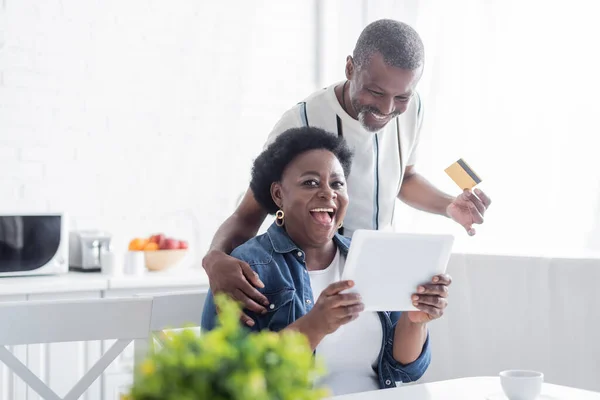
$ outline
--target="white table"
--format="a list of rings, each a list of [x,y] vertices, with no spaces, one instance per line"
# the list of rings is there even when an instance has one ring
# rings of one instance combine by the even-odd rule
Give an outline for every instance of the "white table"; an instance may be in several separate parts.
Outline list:
[[[495,377],[472,377],[421,384],[414,384],[396,388],[367,392],[335,397],[331,400],[423,400],[471,400],[502,399],[497,395],[502,394],[499,378]],[[593,392],[545,383],[541,394],[549,397],[542,397],[538,400],[600,400],[600,393]]]

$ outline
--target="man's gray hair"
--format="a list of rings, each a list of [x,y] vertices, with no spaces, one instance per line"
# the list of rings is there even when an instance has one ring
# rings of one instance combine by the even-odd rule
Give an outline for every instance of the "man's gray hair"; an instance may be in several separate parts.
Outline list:
[[[354,63],[358,69],[368,64],[372,55],[377,52],[381,54],[384,60],[388,65],[408,70],[415,70],[421,67],[424,62],[424,47],[421,39],[417,32],[407,24],[399,21],[388,19],[381,19],[370,24],[363,30],[358,39],[353,54]]]

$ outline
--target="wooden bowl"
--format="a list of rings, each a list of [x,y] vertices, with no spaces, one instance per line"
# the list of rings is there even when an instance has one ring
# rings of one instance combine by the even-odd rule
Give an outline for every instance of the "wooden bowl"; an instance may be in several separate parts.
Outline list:
[[[177,249],[173,250],[166,250],[144,251],[146,268],[151,271],[158,271],[167,269],[171,267],[179,262],[184,258],[187,253],[188,249]]]

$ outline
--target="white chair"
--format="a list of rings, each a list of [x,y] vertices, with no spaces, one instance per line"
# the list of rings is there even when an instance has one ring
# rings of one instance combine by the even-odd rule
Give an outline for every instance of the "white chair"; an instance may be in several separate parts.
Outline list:
[[[190,292],[179,292],[170,294],[152,295],[153,302],[151,315],[150,328],[145,338],[138,338],[134,340],[134,367],[136,370],[140,363],[153,349],[155,344],[163,345],[164,330],[179,329],[187,326],[194,327],[199,327],[201,323],[202,313],[207,293],[206,291],[192,291]],[[139,295],[140,298],[146,298],[147,295]]]
[[[153,298],[149,298],[129,298],[9,302],[0,304],[0,360],[29,386],[43,398],[47,400],[77,400],[125,348],[134,340],[147,338],[150,327]],[[108,340],[118,339],[62,399],[9,351],[4,346],[81,341]]]

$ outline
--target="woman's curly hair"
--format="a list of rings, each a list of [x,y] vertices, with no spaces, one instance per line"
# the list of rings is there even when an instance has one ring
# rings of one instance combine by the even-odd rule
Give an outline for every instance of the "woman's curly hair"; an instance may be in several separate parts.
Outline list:
[[[302,127],[289,129],[281,133],[253,162],[250,186],[256,200],[269,214],[277,213],[278,207],[271,197],[271,187],[272,183],[280,181],[285,168],[298,156],[308,151],[315,150],[327,150],[334,154],[342,166],[346,179],[350,173],[353,153],[348,146],[345,139],[323,129],[314,127]]]

